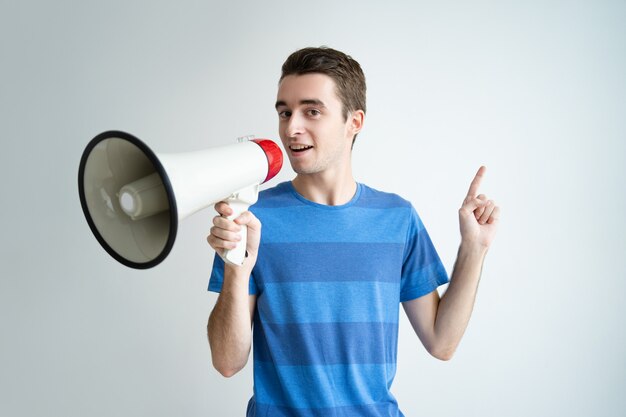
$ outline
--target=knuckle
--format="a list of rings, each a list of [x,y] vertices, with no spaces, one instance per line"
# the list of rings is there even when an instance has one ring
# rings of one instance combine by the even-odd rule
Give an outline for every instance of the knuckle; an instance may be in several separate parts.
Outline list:
[[[214,207],[217,212],[222,215],[227,214],[230,208],[230,207],[227,202],[222,201],[217,203],[216,203]]]

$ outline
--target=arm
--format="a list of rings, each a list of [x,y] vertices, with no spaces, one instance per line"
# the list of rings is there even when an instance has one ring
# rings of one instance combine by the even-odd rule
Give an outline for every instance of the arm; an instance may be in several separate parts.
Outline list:
[[[449,360],[455,351],[467,327],[473,308],[483,263],[489,247],[495,236],[500,209],[483,195],[476,194],[486,168],[481,167],[472,182],[468,194],[459,210],[459,218],[461,233],[461,243],[448,289],[441,299],[436,290],[420,298],[402,303],[405,311],[416,333],[428,351],[440,360]]]
[[[252,213],[246,212],[232,222],[224,217],[230,215],[231,210],[226,203],[218,203],[215,208],[221,216],[214,217],[214,225],[207,239],[212,248],[219,253],[225,249],[233,248],[238,238],[239,225],[248,224],[248,235],[247,248],[248,256],[242,266],[236,266],[225,264],[223,286],[214,308],[210,315],[207,330],[213,365],[222,375],[229,377],[235,374],[245,366],[250,352],[252,323],[256,300],[256,296],[249,294],[249,279],[256,260],[260,238],[261,224]]]

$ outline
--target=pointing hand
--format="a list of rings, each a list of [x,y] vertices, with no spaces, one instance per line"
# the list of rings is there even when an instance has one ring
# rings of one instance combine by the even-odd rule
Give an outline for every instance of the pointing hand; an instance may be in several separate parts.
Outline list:
[[[481,166],[470,185],[468,192],[459,211],[459,220],[462,244],[478,245],[483,248],[487,249],[494,239],[498,224],[500,213],[500,209],[493,200],[489,200],[484,194],[478,194],[478,190],[486,171],[485,167]]]

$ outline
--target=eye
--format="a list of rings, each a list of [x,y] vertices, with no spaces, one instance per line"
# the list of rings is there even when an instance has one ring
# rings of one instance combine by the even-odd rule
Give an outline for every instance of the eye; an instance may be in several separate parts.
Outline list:
[[[286,120],[290,117],[292,113],[289,111],[286,110],[278,112],[278,115],[281,120]]]
[[[308,110],[307,111],[307,115],[311,116],[312,117],[316,117],[322,114],[321,113],[319,110],[315,109],[310,109]]]

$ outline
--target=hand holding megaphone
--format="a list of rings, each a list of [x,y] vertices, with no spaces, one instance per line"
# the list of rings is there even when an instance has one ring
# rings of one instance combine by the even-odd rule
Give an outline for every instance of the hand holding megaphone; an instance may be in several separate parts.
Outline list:
[[[228,263],[239,265],[228,258],[235,252],[242,251],[235,256],[243,256],[245,261],[248,256],[248,251],[253,265],[256,260],[260,239],[261,223],[252,212],[236,212],[228,200],[216,204],[214,208],[218,214],[213,220],[213,226],[207,239],[208,243],[223,260]]]
[[[233,194],[226,200],[231,210],[231,214],[227,216],[227,219],[232,221],[239,217],[242,213],[246,212],[252,204],[256,203],[258,197],[259,185],[255,184]],[[239,224],[240,230],[238,234],[240,239],[233,249],[225,249],[221,256],[224,261],[236,265],[242,265],[247,255],[246,247],[247,247],[247,224]]]
[[[155,154],[147,145],[128,133],[117,131],[108,131],[96,136],[87,146],[80,161],[78,182],[81,205],[88,223],[97,240],[109,254],[124,265],[135,268],[148,268],[157,265],[169,254],[176,237],[178,222],[192,214],[219,201],[228,201],[235,217],[246,210],[257,201],[259,185],[274,177],[281,169],[283,160],[282,151],[273,141],[265,139],[243,140],[238,143],[199,151],[173,154]],[[245,258],[246,245],[242,238],[242,244],[222,254],[226,262],[241,265]]]

